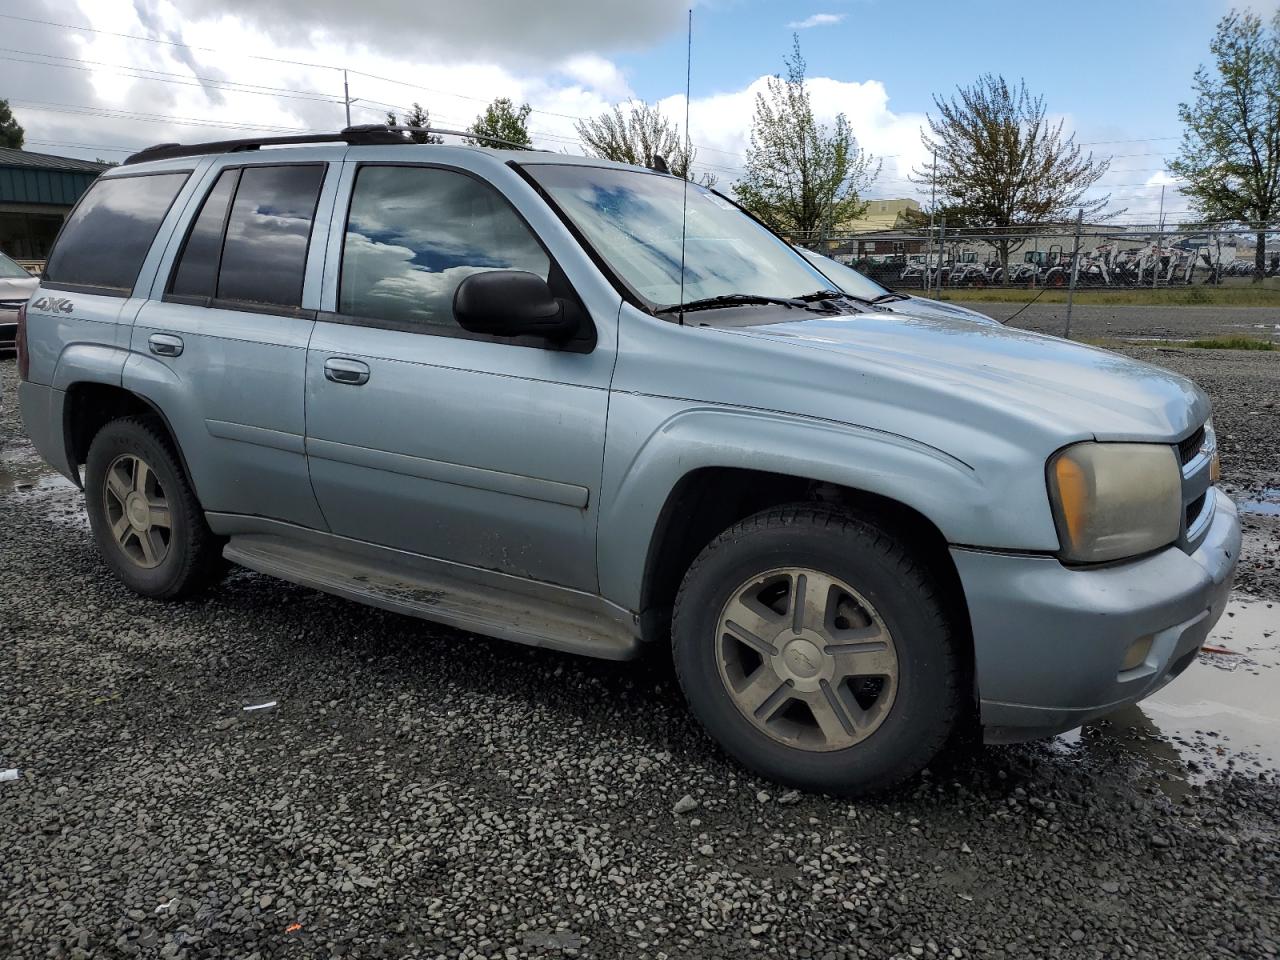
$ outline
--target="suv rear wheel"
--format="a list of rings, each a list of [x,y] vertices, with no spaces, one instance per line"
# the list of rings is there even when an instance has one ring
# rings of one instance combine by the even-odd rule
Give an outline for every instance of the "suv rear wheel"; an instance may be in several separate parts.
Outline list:
[[[116,577],[139,594],[157,599],[177,599],[193,594],[219,577],[222,571],[221,542],[208,528],[201,509],[167,437],[151,419],[125,418],[109,422],[95,435],[87,455],[85,486],[88,515],[99,552]]]
[[[959,665],[951,630],[925,567],[896,538],[859,518],[830,510],[801,506],[776,509],[752,516],[719,535],[698,557],[686,575],[677,600],[673,628],[675,666],[690,707],[707,730],[740,762],[765,776],[804,788],[844,794],[861,794],[885,789],[920,771],[936,755],[958,722],[961,704]]]

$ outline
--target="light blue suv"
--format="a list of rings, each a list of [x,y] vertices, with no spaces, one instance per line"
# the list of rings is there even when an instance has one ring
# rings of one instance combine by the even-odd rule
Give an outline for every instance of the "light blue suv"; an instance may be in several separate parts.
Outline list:
[[[1215,489],[1217,461],[1207,396],[1187,380],[1105,351],[965,319],[885,311],[848,297],[787,244],[719,194],[651,170],[547,153],[408,143],[397,130],[377,126],[328,135],[151,148],[100,177],[70,215],[18,330],[22,419],[41,455],[84,489],[94,537],[105,563],[134,591],[162,600],[187,596],[221,574],[223,560],[379,607],[525,643],[618,660],[668,643],[692,712],[732,756],[765,775],[803,787],[851,794],[885,787],[921,770],[958,731],[980,724],[987,741],[1021,740],[1062,731],[1150,694],[1188,666],[1226,603],[1241,542],[1234,506]]]

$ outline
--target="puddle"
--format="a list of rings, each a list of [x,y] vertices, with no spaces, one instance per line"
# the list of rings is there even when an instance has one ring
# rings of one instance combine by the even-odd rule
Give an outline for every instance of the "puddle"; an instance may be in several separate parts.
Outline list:
[[[1236,505],[1241,513],[1280,517],[1280,488],[1272,487],[1266,487],[1255,497],[1237,500]]]
[[[1150,698],[1055,739],[1055,750],[1070,755],[1129,753],[1147,761],[1165,792],[1177,797],[1189,786],[1227,772],[1280,774],[1280,603],[1236,596],[1204,645],[1231,653],[1202,652],[1196,664]]]
[[[29,444],[12,444],[0,449],[0,498],[25,498],[44,507],[43,516],[58,522],[69,522],[79,526],[87,526],[88,521],[83,509],[82,494],[73,483],[55,472],[41,460]]]

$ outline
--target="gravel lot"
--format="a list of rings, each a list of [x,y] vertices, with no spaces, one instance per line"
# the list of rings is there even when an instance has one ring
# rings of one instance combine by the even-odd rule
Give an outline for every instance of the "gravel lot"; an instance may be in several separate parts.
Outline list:
[[[108,577],[91,548],[78,493],[36,464],[8,401],[0,418],[0,766],[20,769],[19,779],[0,783],[0,957],[734,957],[1255,958],[1276,956],[1280,943],[1280,801],[1275,778],[1207,728],[1174,741],[1136,711],[1046,744],[959,753],[893,798],[856,803],[785,793],[729,764],[693,726],[662,659],[632,665],[600,663],[480,638],[362,607],[242,571],[202,601],[166,606],[134,598]],[[1199,379],[1214,395],[1227,479],[1243,501],[1280,485],[1280,356],[1133,350]],[[1241,583],[1257,596],[1280,599],[1276,528],[1258,514]],[[12,398],[13,363],[2,363],[5,398]]]

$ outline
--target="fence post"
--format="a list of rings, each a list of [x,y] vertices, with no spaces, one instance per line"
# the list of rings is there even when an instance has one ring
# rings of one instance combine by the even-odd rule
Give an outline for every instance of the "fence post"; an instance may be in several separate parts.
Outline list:
[[[943,289],[942,272],[942,266],[945,253],[945,227],[946,223],[945,214],[939,218],[939,244],[938,248],[939,260],[937,267],[937,298],[941,299]]]
[[[1081,207],[1078,212],[1075,231],[1067,305],[1064,338],[1071,339],[1071,322],[1074,294],[1077,283],[1083,211]]]

